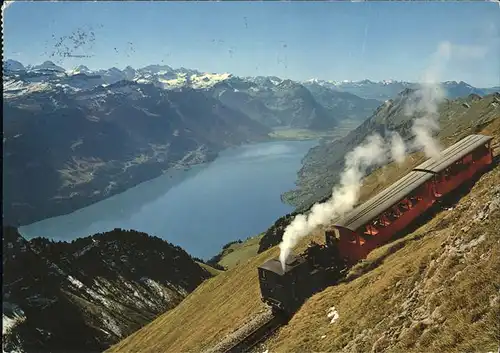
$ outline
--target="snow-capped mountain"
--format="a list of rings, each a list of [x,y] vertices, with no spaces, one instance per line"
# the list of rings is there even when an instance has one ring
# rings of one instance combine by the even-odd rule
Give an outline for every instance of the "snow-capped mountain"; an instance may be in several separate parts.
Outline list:
[[[26,69],[22,63],[18,61],[10,59],[9,59],[3,62],[3,71],[25,71]]]
[[[45,61],[45,62],[39,65],[36,65],[32,67],[31,68],[32,71],[52,71],[62,73],[66,72],[67,71],[63,68],[59,66],[58,66],[51,61]]]
[[[353,95],[343,95],[336,90],[329,89],[316,96],[316,90],[309,90],[300,82],[282,79],[274,76],[238,77],[228,73],[206,73],[184,68],[174,69],[167,65],[151,65],[138,69],[128,66],[122,70],[115,67],[108,69],[92,70],[83,65],[65,71],[54,63],[48,61],[23,71],[15,70],[4,70],[4,98],[9,99],[19,98],[37,92],[54,92],[61,91],[68,94],[99,89],[113,85],[121,81],[150,85],[163,90],[180,90],[189,89],[200,90],[234,109],[240,110],[254,119],[270,127],[287,126],[299,128],[316,127],[326,128],[334,126],[339,120],[346,119],[361,120],[369,116],[372,110],[376,108],[379,102],[361,99]],[[336,97],[333,99],[325,99],[325,95]],[[317,100],[324,102],[325,106]]]

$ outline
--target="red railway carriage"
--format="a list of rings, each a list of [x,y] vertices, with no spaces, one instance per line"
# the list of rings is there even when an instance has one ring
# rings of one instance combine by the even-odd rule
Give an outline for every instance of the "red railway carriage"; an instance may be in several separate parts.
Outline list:
[[[434,204],[439,199],[473,177],[476,173],[492,163],[491,137],[482,135],[470,135],[441,152],[437,158],[431,158],[416,167],[409,173],[386,189],[353,210],[335,223],[332,230],[325,233],[326,241],[329,246],[336,246],[348,264],[353,264],[359,260],[366,257],[370,251],[389,240],[393,235],[402,230]]]

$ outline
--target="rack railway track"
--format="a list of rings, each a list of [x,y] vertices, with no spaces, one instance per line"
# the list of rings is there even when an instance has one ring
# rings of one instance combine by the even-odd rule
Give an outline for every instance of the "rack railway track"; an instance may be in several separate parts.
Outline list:
[[[270,336],[278,329],[286,323],[287,319],[283,315],[275,314],[268,319],[268,320],[252,331],[243,337],[234,345],[228,349],[223,352],[226,353],[244,353],[249,352],[259,344],[266,340]]]

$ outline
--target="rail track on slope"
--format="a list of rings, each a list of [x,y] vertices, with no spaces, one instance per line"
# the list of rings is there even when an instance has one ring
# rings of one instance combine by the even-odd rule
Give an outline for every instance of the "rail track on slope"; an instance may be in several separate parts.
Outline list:
[[[254,348],[260,343],[261,343],[287,322],[287,319],[283,316],[279,314],[275,314],[269,318],[269,319],[252,331],[240,339],[238,342],[228,349],[223,352],[226,353],[243,353],[250,352]]]

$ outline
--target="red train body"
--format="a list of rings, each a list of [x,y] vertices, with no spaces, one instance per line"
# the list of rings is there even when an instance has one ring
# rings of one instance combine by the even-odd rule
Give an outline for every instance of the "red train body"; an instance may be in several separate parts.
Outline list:
[[[476,174],[492,163],[491,137],[480,135],[470,135],[442,152],[438,158],[432,158],[417,166],[412,171],[392,185],[336,222],[332,230],[325,233],[327,245],[338,247],[341,255],[345,258],[347,263],[351,265],[366,257],[369,252],[387,241],[396,234],[404,229],[440,199],[469,180]]]
[[[481,135],[470,135],[441,152],[438,157],[428,159],[389,187],[354,209],[343,217],[336,220],[330,230],[325,232],[326,246],[312,245],[305,254],[289,258],[284,270],[276,257],[258,267],[262,299],[276,310],[293,313],[306,297],[335,281],[344,266],[349,267],[367,256],[369,252],[388,241],[411,224],[438,201],[487,168],[494,161],[491,146],[492,137]]]

